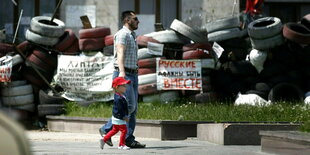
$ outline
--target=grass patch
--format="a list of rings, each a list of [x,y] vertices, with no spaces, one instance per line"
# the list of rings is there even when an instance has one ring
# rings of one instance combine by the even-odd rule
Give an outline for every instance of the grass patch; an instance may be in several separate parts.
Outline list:
[[[309,120],[305,122],[300,126],[299,130],[303,132],[310,132],[310,120]]]
[[[144,103],[139,103],[138,111],[137,115],[137,119],[162,120],[185,120],[204,121],[227,122],[305,122],[310,120],[310,112],[309,114],[310,107],[309,105],[299,104],[294,105],[285,103],[270,105],[272,106],[260,106],[240,105],[236,106],[232,105],[216,103],[217,104],[195,104],[191,103],[183,104],[176,104]],[[66,116],[93,117],[111,118],[112,104],[110,103],[94,103],[89,106],[85,107],[80,106],[73,102],[67,102],[66,105]]]

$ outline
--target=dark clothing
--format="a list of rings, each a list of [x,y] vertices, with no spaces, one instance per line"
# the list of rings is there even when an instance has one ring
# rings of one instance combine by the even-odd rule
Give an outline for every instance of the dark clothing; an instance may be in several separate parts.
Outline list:
[[[125,116],[128,116],[128,107],[127,100],[122,96],[116,93],[114,95],[114,102],[112,111],[112,115],[116,118],[123,120]]]

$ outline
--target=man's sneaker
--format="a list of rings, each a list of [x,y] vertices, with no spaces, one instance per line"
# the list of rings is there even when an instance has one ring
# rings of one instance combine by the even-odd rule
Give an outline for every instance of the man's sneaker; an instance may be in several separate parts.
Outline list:
[[[101,139],[99,140],[100,144],[100,148],[103,149],[105,144],[106,143],[102,140],[104,139]]]
[[[113,145],[112,140],[111,142],[111,138],[107,140],[106,143],[108,145],[112,147]],[[99,128],[99,132],[102,138],[103,136],[104,138],[104,132],[100,129],[102,128]]]
[[[131,148],[145,148],[146,146],[146,144],[142,144],[137,141],[133,140],[135,141],[130,142],[126,142],[126,146],[130,147]]]
[[[99,128],[99,132],[102,138],[104,135],[104,134],[102,130],[100,129],[102,128]]]
[[[119,146],[118,149],[125,150],[130,150],[130,147],[128,147],[125,145],[123,146]]]

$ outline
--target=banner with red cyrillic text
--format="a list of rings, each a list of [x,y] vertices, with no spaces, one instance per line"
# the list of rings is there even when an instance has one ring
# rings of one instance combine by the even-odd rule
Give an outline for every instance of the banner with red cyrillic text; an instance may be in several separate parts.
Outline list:
[[[4,56],[0,58],[0,82],[10,82],[11,80],[12,67],[13,61],[11,56]]]
[[[201,90],[202,88],[201,71],[201,62],[199,59],[187,60],[169,60],[157,58],[156,64],[157,70],[156,69],[157,79],[157,89],[160,90]]]

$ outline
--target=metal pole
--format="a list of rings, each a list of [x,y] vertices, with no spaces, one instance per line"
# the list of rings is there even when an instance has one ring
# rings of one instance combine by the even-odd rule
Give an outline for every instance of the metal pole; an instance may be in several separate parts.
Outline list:
[[[16,38],[19,27],[21,18],[23,13],[23,11],[22,9],[18,20],[18,21],[16,29],[13,40],[13,45],[15,42]]]
[[[50,22],[52,23],[56,15],[56,13],[62,3],[63,0],[60,0],[57,5],[55,9],[52,17]]]
[[[237,4],[236,0],[234,0],[233,8],[232,12],[232,16],[234,16],[234,12],[236,4]]]

